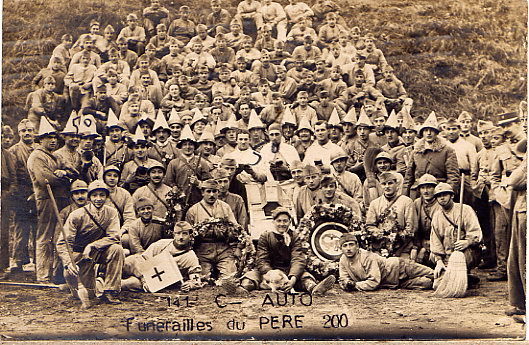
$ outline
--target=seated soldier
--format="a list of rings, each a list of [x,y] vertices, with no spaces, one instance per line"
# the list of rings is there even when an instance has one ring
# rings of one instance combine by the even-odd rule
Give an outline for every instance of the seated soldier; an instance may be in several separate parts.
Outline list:
[[[211,0],[210,4],[212,12],[208,15],[206,19],[207,31],[210,36],[214,37],[218,33],[225,33],[229,32],[230,28],[231,14],[227,10],[222,8],[223,4],[220,0]]]
[[[359,178],[356,174],[346,170],[347,164],[349,157],[343,150],[335,152],[331,155],[331,171],[332,175],[336,180],[338,187],[338,191],[342,192],[356,200],[362,209],[363,207],[362,184]]]
[[[356,291],[372,291],[380,288],[431,289],[433,282],[433,270],[427,266],[421,265],[410,260],[397,257],[384,258],[377,254],[360,248],[356,236],[351,233],[346,233],[340,239],[340,246],[342,251],[342,255],[339,262],[339,279],[340,287],[347,292]]]
[[[263,233],[259,238],[256,256],[256,269],[248,272],[242,277],[239,283],[229,279],[222,285],[228,294],[246,294],[250,291],[258,289],[278,289],[286,292],[297,291],[306,291],[315,295],[322,295],[333,287],[336,278],[331,274],[319,283],[306,269],[307,257],[302,244],[303,240],[298,233],[290,229],[292,218],[287,208],[279,207],[274,210],[273,215],[274,228]],[[286,277],[280,286],[270,285],[270,275],[277,270],[281,271]]]
[[[344,193],[337,191],[337,181],[335,177],[330,176],[326,176],[321,179],[320,185],[320,189],[318,198],[322,203],[327,204],[341,204],[348,207],[352,210],[353,214],[359,218],[363,218],[361,208],[359,203],[354,199]]]
[[[135,201],[135,208],[138,218],[121,229],[123,234],[122,241],[124,247],[126,247],[126,257],[129,254],[141,254],[152,244],[156,242],[162,238],[162,232],[164,223],[164,219],[154,216],[153,217],[154,203],[150,198],[145,197],[141,197]]]
[[[82,298],[83,308],[91,307],[96,297],[95,292],[96,280],[95,264],[106,264],[106,270],[103,291],[102,300],[111,304],[117,304],[121,303],[118,297],[120,289],[120,282],[124,258],[123,249],[120,244],[120,236],[119,219],[117,211],[105,204],[109,191],[104,182],[97,180],[89,184],[88,191],[88,196],[90,203],[72,212],[68,217],[64,226],[66,238],[61,234],[56,245],[58,253],[63,263],[65,271],[65,278],[74,296]],[[73,252],[73,263],[69,253],[70,248]]]
[[[201,287],[200,277],[201,269],[198,259],[195,253],[192,249],[191,238],[192,240],[192,228],[188,222],[180,221],[174,225],[174,239],[162,239],[150,245],[147,250],[140,254],[131,255],[125,259],[123,270],[124,278],[121,284],[123,290],[134,290],[138,291],[147,290],[143,280],[143,276],[139,268],[143,262],[156,256],[164,252],[168,252],[174,259],[185,280],[180,287],[183,292],[187,292]]]
[[[369,233],[378,239],[372,244],[374,249],[384,256],[403,256],[408,257],[413,247],[413,239],[415,235],[417,226],[416,218],[416,214],[413,202],[409,197],[403,195],[398,192],[398,180],[397,173],[389,171],[382,173],[379,177],[383,190],[383,195],[373,200],[369,206],[366,217],[366,227]],[[392,235],[396,236],[394,244],[389,241]]]
[[[200,243],[195,246],[195,250],[202,268],[204,277],[211,278],[214,269],[218,270],[220,279],[232,277],[236,273],[237,269],[236,263],[237,259],[240,255],[233,238],[225,238],[228,234],[213,232],[209,232],[201,236]],[[214,179],[209,179],[201,183],[202,200],[192,206],[188,211],[186,215],[186,221],[193,225],[215,218],[228,220],[234,224],[238,224],[232,211],[229,205],[223,201],[219,200],[219,185]]]
[[[454,203],[454,197],[455,193],[450,185],[444,182],[438,184],[435,188],[434,195],[441,207],[442,208],[433,214],[431,225],[430,246],[432,261],[436,263],[434,275],[435,279],[434,286],[434,290],[443,278],[443,272],[446,268],[450,256],[454,250],[460,251],[464,253],[468,272],[479,264],[481,251],[478,245],[482,239],[482,233],[479,221],[475,212],[470,205]],[[479,278],[469,274],[469,286],[479,283]],[[457,228],[461,221],[461,233],[460,238],[457,238]]]
[[[126,16],[127,26],[122,29],[117,39],[118,41],[122,38],[126,39],[128,49],[129,49],[137,53],[138,56],[142,55],[144,51],[145,44],[146,38],[145,29],[142,27],[137,25],[138,23],[138,18],[136,14],[131,13]]]
[[[149,179],[149,183],[139,188],[134,192],[133,197],[134,202],[138,202],[139,198],[147,198],[153,200],[153,213],[156,217],[165,218],[168,210],[167,195],[171,190],[171,188],[163,182],[166,170],[164,166],[156,161],[148,168],[147,172]]]
[[[168,25],[169,17],[169,10],[160,4],[160,0],[150,0],[150,6],[143,9],[144,25],[145,30],[147,35],[151,37],[155,35],[155,28],[161,24]]]

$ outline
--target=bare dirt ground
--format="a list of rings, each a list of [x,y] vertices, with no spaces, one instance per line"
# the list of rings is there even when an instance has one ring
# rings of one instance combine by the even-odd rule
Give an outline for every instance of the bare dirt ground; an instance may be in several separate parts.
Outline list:
[[[488,282],[483,279],[479,289],[469,290],[468,297],[461,299],[439,299],[432,296],[432,291],[383,290],[367,293],[362,292],[345,293],[336,286],[324,297],[314,297],[311,302],[309,295],[288,298],[286,307],[269,304],[284,301],[284,296],[271,293],[262,292],[255,292],[248,298],[219,296],[223,291],[217,287],[209,287],[190,293],[188,300],[176,290],[163,292],[173,296],[172,306],[168,306],[168,299],[144,293],[122,293],[122,305],[97,305],[88,310],[80,310],[78,301],[71,300],[68,294],[57,289],[40,289],[0,286],[0,339],[24,340],[37,339],[192,339],[196,340],[219,339],[407,339],[499,338],[522,339],[525,333],[524,327],[502,313],[507,306],[507,287],[505,282]],[[347,319],[328,316],[346,314]],[[177,295],[180,299],[180,306],[176,305]],[[242,328],[244,321],[244,330],[230,329],[238,327]],[[228,321],[238,321],[237,325]],[[193,329],[188,328],[192,322]]]

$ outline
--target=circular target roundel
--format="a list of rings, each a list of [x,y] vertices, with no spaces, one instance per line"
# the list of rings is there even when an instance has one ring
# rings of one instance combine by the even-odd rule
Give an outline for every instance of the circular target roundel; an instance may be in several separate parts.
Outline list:
[[[318,225],[311,231],[310,242],[311,249],[317,257],[324,261],[335,261],[339,259],[341,255],[341,251],[339,243],[339,239],[343,234],[348,232],[347,226],[343,224],[334,222],[326,222]]]

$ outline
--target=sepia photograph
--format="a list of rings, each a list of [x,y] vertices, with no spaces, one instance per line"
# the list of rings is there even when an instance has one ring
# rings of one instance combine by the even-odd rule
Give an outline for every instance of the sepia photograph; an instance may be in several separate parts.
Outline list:
[[[2,71],[0,239],[0,343],[30,341],[157,341],[259,343],[293,343],[373,341],[469,341],[474,344],[492,341],[520,342],[526,339],[527,143],[527,42],[528,4],[526,0],[132,0],[4,0],[2,16]]]

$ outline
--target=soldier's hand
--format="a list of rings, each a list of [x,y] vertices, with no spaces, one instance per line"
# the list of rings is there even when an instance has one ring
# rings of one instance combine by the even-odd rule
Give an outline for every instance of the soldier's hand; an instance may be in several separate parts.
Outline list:
[[[418,250],[415,248],[411,250],[410,255],[410,260],[413,261],[417,261],[417,256]]]
[[[196,175],[192,175],[189,177],[189,181],[190,183],[195,185],[198,184],[198,179]]]
[[[459,251],[463,251],[467,248],[469,247],[470,243],[468,240],[457,240],[454,245],[454,249]]]
[[[84,250],[83,253],[83,257],[86,258],[90,258],[90,254],[92,250],[92,246],[88,245],[87,245]]]
[[[434,279],[435,279],[439,278],[442,272],[446,269],[444,264],[442,260],[438,260],[440,261],[437,261],[436,266],[434,270]]]
[[[67,172],[64,170],[55,170],[54,173],[55,176],[59,178],[61,178],[67,175]]]
[[[78,276],[79,272],[79,269],[78,265],[71,263],[73,264],[68,265],[67,268],[68,273],[73,276]]]

